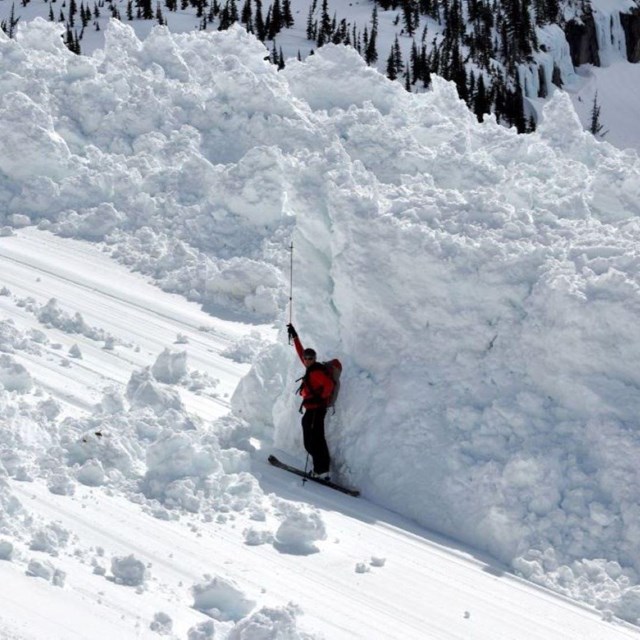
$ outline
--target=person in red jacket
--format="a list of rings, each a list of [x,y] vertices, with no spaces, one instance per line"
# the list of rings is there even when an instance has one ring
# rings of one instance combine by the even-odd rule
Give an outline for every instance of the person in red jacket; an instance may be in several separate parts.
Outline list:
[[[325,427],[324,422],[328,404],[332,396],[334,388],[334,380],[327,372],[325,367],[316,361],[316,351],[309,348],[304,348],[293,325],[289,324],[287,328],[289,337],[292,338],[297,353],[306,369],[299,392],[302,397],[301,412],[304,408],[304,413],[302,419],[303,441],[305,449],[311,456],[313,463],[312,475],[321,479],[328,480],[330,476],[330,456],[325,437]]]

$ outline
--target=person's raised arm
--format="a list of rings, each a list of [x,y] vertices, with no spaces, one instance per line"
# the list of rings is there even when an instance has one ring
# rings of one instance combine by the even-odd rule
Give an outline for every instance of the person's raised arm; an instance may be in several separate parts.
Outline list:
[[[304,360],[303,356],[304,348],[293,325],[288,323],[287,328],[289,337],[293,339],[294,344],[297,353],[302,363],[304,364]]]

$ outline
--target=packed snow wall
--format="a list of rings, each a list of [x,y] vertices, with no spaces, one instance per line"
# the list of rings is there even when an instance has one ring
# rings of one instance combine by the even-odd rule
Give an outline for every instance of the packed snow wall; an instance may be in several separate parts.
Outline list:
[[[554,96],[536,135],[518,136],[489,120],[480,126],[461,105],[452,86],[435,79],[433,93],[417,96],[402,93],[338,49],[329,49],[308,62],[309,74],[293,62],[283,73],[296,96],[304,98],[335,134],[331,147],[299,171],[304,178],[288,197],[296,215],[294,267],[294,320],[305,344],[317,348],[321,357],[339,356],[345,365],[340,404],[328,427],[335,471],[374,499],[434,529],[487,550],[528,577],[573,595],[588,583],[582,596],[600,607],[614,593],[620,615],[634,619],[637,606],[621,599],[640,571],[638,457],[640,453],[638,355],[640,350],[638,255],[640,167],[636,154],[622,153],[584,133],[565,94]],[[276,444],[301,452],[293,392],[300,368],[289,347],[280,345],[267,351],[237,393],[236,406],[258,424],[268,424],[273,390]],[[348,66],[349,88],[336,80],[339,66]],[[366,78],[372,85],[365,100],[359,86]],[[287,362],[290,368],[283,387],[280,381]]]

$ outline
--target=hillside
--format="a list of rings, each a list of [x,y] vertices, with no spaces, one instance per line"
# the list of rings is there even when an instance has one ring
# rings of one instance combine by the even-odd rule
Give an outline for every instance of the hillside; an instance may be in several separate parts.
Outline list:
[[[14,40],[0,35],[3,92],[0,97],[0,238],[4,253],[0,333],[1,499],[2,571],[46,579],[49,590],[67,584],[54,559],[75,551],[73,527],[56,524],[45,505],[33,516],[28,503],[51,493],[63,512],[66,499],[117,496],[109,539],[130,521],[130,505],[159,520],[227,524],[241,542],[226,548],[215,569],[238,558],[245,589],[204,578],[180,589],[181,634],[194,626],[192,607],[213,620],[236,624],[272,604],[253,595],[273,582],[251,578],[247,547],[269,545],[279,554],[318,557],[323,586],[337,567],[329,549],[344,537],[350,550],[338,563],[352,578],[373,573],[387,552],[363,546],[368,531],[316,510],[291,478],[292,495],[262,488],[265,455],[273,449],[304,467],[295,389],[301,368],[283,331],[290,309],[304,343],[345,364],[340,404],[328,427],[335,478],[360,489],[367,504],[352,517],[376,529],[380,520],[409,531],[421,552],[429,535],[483,559],[492,583],[503,585],[502,573],[536,585],[589,607],[594,638],[603,635],[594,611],[623,633],[640,619],[638,357],[640,167],[637,154],[600,142],[583,130],[566,93],[552,95],[537,131],[523,136],[487,117],[480,124],[449,83],[434,75],[430,92],[411,93],[372,68],[351,48],[332,44],[277,71],[261,42],[242,28],[176,34],[157,28],[143,41],[123,22],[111,21],[103,50],[90,57],[74,55],[61,41],[62,26],[35,19]],[[104,559],[99,535],[77,553],[105,580],[144,593],[155,572],[124,550],[146,525],[137,520],[125,542]],[[413,631],[429,620],[436,637],[448,637],[441,618],[414,598],[426,579],[419,564],[402,584],[411,560],[405,550],[393,590],[400,613],[385,612],[387,628],[408,617]],[[330,634],[359,609],[355,601],[337,622],[314,625],[313,632]],[[146,279],[141,294],[129,280],[127,269]],[[291,611],[261,615],[290,624]],[[192,560],[205,574],[210,550]],[[506,618],[510,605],[492,614],[491,626]],[[169,561],[172,588],[183,579]],[[293,257],[293,309],[287,303]],[[342,496],[327,511],[349,509]]]

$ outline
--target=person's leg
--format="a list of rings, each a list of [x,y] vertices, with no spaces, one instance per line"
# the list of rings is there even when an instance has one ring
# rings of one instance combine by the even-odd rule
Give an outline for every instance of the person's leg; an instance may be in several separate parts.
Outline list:
[[[325,407],[313,410],[314,414],[312,419],[311,434],[311,453],[314,465],[314,471],[317,475],[330,471],[330,456],[325,436],[325,426],[324,424],[326,412]]]
[[[306,410],[302,417],[303,444],[306,451],[313,457],[314,450],[313,443],[313,427],[314,417],[313,410]]]

